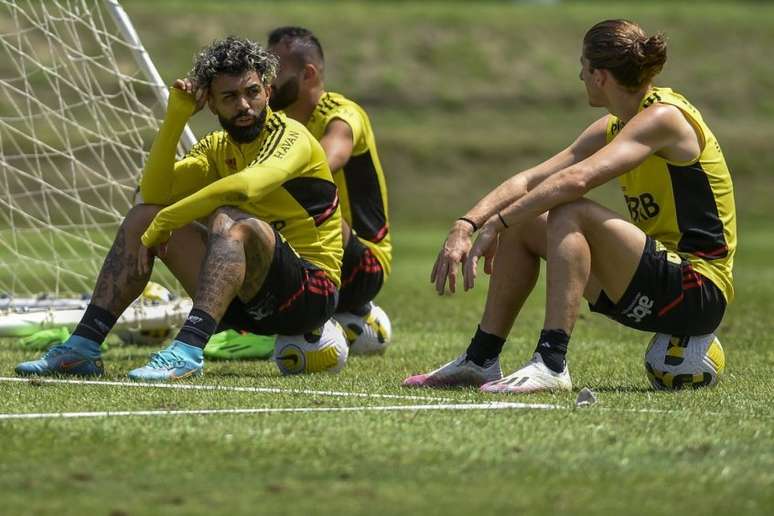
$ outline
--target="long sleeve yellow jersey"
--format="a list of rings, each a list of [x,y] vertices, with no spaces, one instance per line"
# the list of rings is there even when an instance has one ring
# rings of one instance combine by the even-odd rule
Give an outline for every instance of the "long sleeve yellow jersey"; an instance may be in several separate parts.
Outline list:
[[[225,131],[216,131],[202,138],[183,159],[175,161],[176,146],[185,125],[195,109],[193,96],[172,87],[167,111],[146,163],[140,188],[144,203],[165,205],[142,236],[143,245],[150,247],[165,242],[174,230],[209,215],[221,206],[234,206],[273,226],[300,257],[325,271],[336,285],[340,285],[340,271],[343,252],[338,191],[328,166],[323,148],[303,125],[269,109],[264,126],[256,140],[243,144],[235,143]]]

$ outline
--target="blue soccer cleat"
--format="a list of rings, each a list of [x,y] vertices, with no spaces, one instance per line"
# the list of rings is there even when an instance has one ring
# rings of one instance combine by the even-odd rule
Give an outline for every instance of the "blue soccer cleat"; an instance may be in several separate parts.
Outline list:
[[[20,363],[15,369],[17,374],[25,376],[33,375],[42,376],[47,376],[59,374],[66,375],[91,376],[101,376],[105,373],[98,343],[77,336],[73,336],[65,342],[52,347],[38,360]]]
[[[150,362],[146,366],[132,370],[128,375],[130,379],[137,381],[172,381],[195,376],[201,376],[204,362],[202,349],[178,341],[174,341],[169,347],[157,353],[152,354]]]

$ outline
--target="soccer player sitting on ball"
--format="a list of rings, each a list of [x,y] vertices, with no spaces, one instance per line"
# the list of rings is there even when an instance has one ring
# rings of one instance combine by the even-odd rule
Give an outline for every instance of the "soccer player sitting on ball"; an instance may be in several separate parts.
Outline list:
[[[565,357],[582,298],[589,300],[591,309],[637,330],[677,335],[700,335],[713,333],[733,296],[732,267],[736,243],[735,210],[731,177],[717,140],[696,108],[675,91],[651,83],[666,61],[666,42],[660,34],[648,37],[638,25],[624,20],[608,20],[593,26],[584,37],[579,78],[584,82],[591,107],[604,107],[609,112],[586,129],[568,148],[533,168],[517,174],[492,191],[453,225],[430,274],[439,293],[456,288],[458,265],[463,264],[464,289],[474,287],[479,257],[485,258],[485,271],[492,275],[482,320],[465,354],[436,370],[405,379],[404,386],[478,385],[486,392],[531,392],[572,388]],[[532,360],[514,373],[503,378],[498,357],[521,307],[537,281],[541,257],[547,261],[547,299],[544,323]],[[617,177],[629,211],[629,220],[583,197],[588,191]],[[471,236],[478,230],[479,236],[471,246]]]
[[[373,302],[390,273],[391,259],[391,243],[386,182],[377,152],[375,139],[368,116],[361,106],[340,94],[325,90],[323,50],[317,37],[307,29],[299,27],[281,27],[270,31],[267,49],[279,57],[279,71],[272,85],[271,107],[302,123],[320,141],[339,191],[341,201],[344,253],[339,303],[334,316],[346,333],[352,354],[382,354],[389,343],[391,328],[389,319],[384,311]],[[237,336],[243,345],[232,346],[234,359],[244,355],[251,345],[249,336]],[[261,345],[260,339],[253,339],[252,347],[257,351]],[[214,346],[207,346],[206,353]]]
[[[270,109],[268,103],[278,59],[252,41],[231,37],[215,42],[201,51],[188,78],[174,81],[166,115],[147,160],[140,190],[145,203],[132,208],[123,222],[101,270],[90,304],[70,339],[48,351],[40,360],[22,363],[15,368],[19,374],[67,374],[98,375],[104,373],[99,347],[119,316],[148,282],[156,256],[162,260],[194,299],[193,309],[172,344],[152,357],[147,365],[128,373],[135,380],[170,380],[201,374],[203,365],[202,349],[217,327],[246,329],[255,333],[290,335],[317,332],[337,308],[342,254],[341,221],[337,189],[321,146],[302,124]],[[201,139],[182,160],[175,162],[176,144],[189,118],[206,104],[224,128]]]

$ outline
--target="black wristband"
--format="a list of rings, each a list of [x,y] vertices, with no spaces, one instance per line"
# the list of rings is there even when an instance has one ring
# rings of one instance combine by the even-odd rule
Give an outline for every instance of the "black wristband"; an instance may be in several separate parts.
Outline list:
[[[456,220],[460,220],[469,223],[472,227],[474,232],[478,231],[479,228],[478,227],[473,221],[465,217],[461,217]]]
[[[500,222],[501,222],[504,227],[504,228],[508,228],[509,226],[507,225],[500,212],[498,210],[497,215],[498,217]]]

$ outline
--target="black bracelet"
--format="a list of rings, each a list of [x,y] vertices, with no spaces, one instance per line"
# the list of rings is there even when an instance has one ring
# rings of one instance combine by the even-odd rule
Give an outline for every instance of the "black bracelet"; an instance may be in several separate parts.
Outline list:
[[[469,219],[465,217],[461,217],[456,220],[460,220],[468,223],[472,226],[473,230],[473,232],[475,232],[479,229],[476,223]]]
[[[509,226],[507,225],[500,212],[498,210],[497,215],[504,228],[508,228]]]

